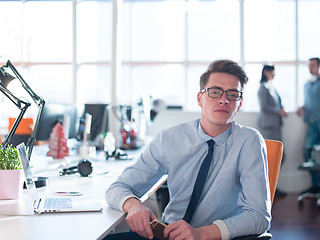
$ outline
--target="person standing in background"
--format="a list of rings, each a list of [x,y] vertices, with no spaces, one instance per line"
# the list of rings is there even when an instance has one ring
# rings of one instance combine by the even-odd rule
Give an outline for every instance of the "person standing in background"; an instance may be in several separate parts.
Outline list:
[[[259,102],[260,110],[258,117],[258,126],[260,131],[262,135],[265,139],[269,139],[282,141],[281,127],[283,124],[282,118],[288,115],[283,106],[281,102],[281,98],[278,93],[273,83],[274,78],[275,74],[275,67],[272,65],[264,65],[261,76],[260,85],[258,92],[258,98]],[[276,192],[276,196],[284,196],[287,194],[277,189]]]
[[[319,72],[320,64],[320,58],[310,58],[308,63],[309,71],[312,77],[304,84],[304,106],[298,108],[297,114],[304,117],[304,121],[307,125],[307,128],[304,142],[303,151],[305,161],[309,161],[311,153],[311,149],[313,145],[320,144],[320,76]],[[317,193],[320,189],[319,180],[319,174],[311,171],[311,177],[312,183],[312,187],[303,192]]]

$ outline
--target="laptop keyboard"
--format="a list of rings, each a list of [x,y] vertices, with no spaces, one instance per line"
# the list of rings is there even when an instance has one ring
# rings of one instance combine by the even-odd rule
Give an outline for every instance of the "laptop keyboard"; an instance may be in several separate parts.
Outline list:
[[[70,198],[46,198],[44,206],[45,209],[65,209],[72,208],[72,199]]]

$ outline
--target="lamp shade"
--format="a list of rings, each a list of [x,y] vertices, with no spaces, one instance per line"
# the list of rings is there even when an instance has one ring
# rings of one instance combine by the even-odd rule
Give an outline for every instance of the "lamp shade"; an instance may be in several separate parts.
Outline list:
[[[3,67],[1,67],[0,70],[0,82],[6,89],[8,85],[12,80],[13,80],[17,77],[12,76],[11,74],[7,73]]]

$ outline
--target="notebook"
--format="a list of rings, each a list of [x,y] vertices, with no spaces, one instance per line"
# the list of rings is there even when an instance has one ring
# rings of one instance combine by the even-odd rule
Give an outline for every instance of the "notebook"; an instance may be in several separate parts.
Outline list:
[[[31,199],[30,203],[31,203],[35,213],[47,213],[70,212],[100,212],[103,208],[101,203],[97,202],[92,202],[88,203],[85,199],[78,200],[70,197],[50,197],[39,198],[35,184],[32,174],[31,169],[27,155],[25,144],[21,143],[16,147],[19,155],[20,162],[25,174],[25,179],[27,190]]]

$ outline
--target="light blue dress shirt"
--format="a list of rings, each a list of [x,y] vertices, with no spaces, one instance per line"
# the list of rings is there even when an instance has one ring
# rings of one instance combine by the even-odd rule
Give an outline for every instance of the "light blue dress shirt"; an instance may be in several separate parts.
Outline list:
[[[244,127],[232,122],[231,126],[225,132],[214,138],[215,142],[212,162],[199,204],[190,223],[194,228],[209,225],[218,220],[222,220],[227,227],[231,238],[249,234],[262,233],[269,229],[271,218],[271,205],[267,166],[266,146],[263,138],[259,132],[252,128]],[[113,208],[123,211],[122,206],[125,200],[134,195],[140,197],[150,189],[164,174],[168,174],[167,182],[170,195],[170,201],[165,210],[165,222],[171,223],[182,219],[189,203],[197,175],[202,162],[207,154],[208,148],[206,141],[211,139],[210,135],[205,134],[200,124],[200,120],[196,120],[161,131],[142,154],[138,159],[136,163],[124,170],[122,174],[109,188],[106,192],[106,198],[109,205]]]
[[[320,121],[320,75],[315,82],[312,82],[308,81],[304,86],[304,105],[305,109],[304,120],[307,124],[312,124]]]

